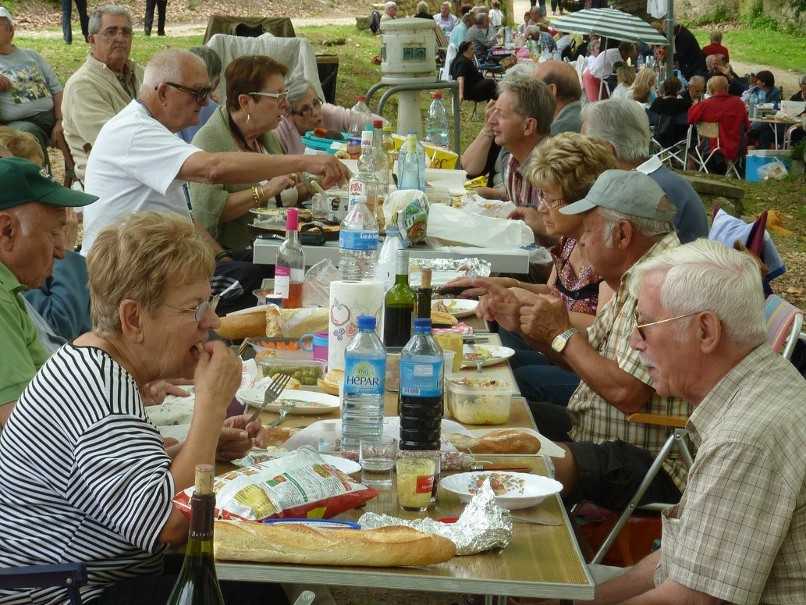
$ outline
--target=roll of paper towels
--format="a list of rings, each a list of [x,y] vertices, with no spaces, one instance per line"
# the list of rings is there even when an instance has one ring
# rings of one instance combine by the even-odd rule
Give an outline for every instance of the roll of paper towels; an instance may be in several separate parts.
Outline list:
[[[358,332],[357,319],[359,315],[373,315],[376,319],[376,333],[381,335],[383,331],[384,284],[380,281],[368,281],[354,282],[334,281],[330,283],[329,310],[328,351],[328,369],[344,370],[344,351],[354,335]]]

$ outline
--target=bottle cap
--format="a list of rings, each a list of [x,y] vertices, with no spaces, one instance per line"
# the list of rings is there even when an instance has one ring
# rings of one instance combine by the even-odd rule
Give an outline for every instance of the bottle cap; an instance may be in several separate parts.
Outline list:
[[[371,315],[359,315],[357,320],[358,328],[360,331],[369,330],[374,331],[376,327],[376,318]]]
[[[356,98],[357,101],[361,102],[366,101],[366,96],[364,95],[358,95]]]
[[[415,331],[418,333],[426,333],[431,331],[432,323],[431,318],[416,318],[414,323]]]
[[[286,227],[287,231],[297,231],[299,228],[299,212],[297,208],[288,208],[286,218]]]
[[[372,124],[374,129],[383,129],[383,120],[377,119],[378,120],[373,120]]]
[[[213,465],[205,464],[196,465],[195,472],[195,493],[199,495],[204,495],[213,493],[213,485],[214,469]]]
[[[443,97],[443,93],[440,91],[436,91],[432,93],[432,99],[442,99]]]

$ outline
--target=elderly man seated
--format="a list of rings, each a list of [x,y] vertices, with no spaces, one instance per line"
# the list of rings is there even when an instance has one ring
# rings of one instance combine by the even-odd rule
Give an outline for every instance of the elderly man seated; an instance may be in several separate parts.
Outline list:
[[[323,179],[323,186],[328,187],[347,178],[349,172],[338,159],[325,155],[270,155],[260,152],[206,152],[181,140],[175,133],[197,121],[200,109],[206,102],[211,90],[206,64],[199,57],[187,51],[167,50],[156,54],[148,63],[138,100],[130,103],[101,129],[87,165],[86,190],[99,196],[99,202],[84,213],[84,236],[82,252],[88,254],[97,235],[104,227],[134,212],[152,210],[176,213],[190,219],[191,207],[186,181],[226,184],[253,183],[252,191],[256,203],[260,202],[259,182],[273,177],[306,171]],[[217,292],[239,281],[234,293],[221,302],[231,309],[255,304],[251,291],[258,287],[262,270],[248,263],[233,260],[231,251],[223,249],[203,227],[198,226],[220,262],[217,271]],[[247,113],[262,113],[271,106],[284,106],[286,93],[281,78],[270,91],[268,80],[260,88],[242,96]]]
[[[496,30],[490,24],[489,17],[486,12],[478,12],[475,16],[475,21],[472,27],[470,27],[464,39],[470,41],[473,45],[476,56],[481,63],[486,63],[489,59],[489,52],[496,43],[497,39]]]
[[[734,96],[741,96],[747,88],[747,84],[737,75],[721,55],[716,54],[706,55],[706,65],[708,72],[708,78],[719,75],[724,76],[728,81],[729,86],[728,93]]]
[[[73,160],[64,137],[62,122],[62,87],[51,66],[35,51],[16,47],[13,43],[15,28],[12,16],[7,9],[0,7],[0,122],[14,129],[30,133],[36,137],[42,149],[46,162],[48,166],[47,147],[52,145],[63,153],[65,164],[65,184],[72,184],[73,170]]]
[[[708,80],[707,87],[710,97],[692,105],[688,112],[688,120],[690,124],[696,124],[700,122],[715,122],[719,124],[719,149],[711,160],[709,169],[718,172],[726,172],[726,161],[737,162],[741,154],[746,135],[750,128],[750,123],[745,105],[740,98],[730,95],[728,91],[728,80],[723,76],[713,76]],[[708,144],[715,145],[715,139]]]
[[[439,13],[433,16],[434,20],[447,37],[449,36],[460,20],[451,13],[451,2],[446,1],[441,4]]]
[[[40,335],[21,296],[23,289],[41,287],[51,274],[54,258],[62,258],[64,253],[64,231],[67,208],[83,206],[97,200],[94,196],[64,188],[42,176],[37,164],[18,158],[2,158],[0,162],[0,277],[0,340],[3,344],[3,352],[0,356],[0,425],[5,422],[23,391],[49,355],[40,339]]]
[[[597,587],[597,603],[705,603],[806,603],[806,382],[788,361],[775,354],[765,342],[762,285],[758,268],[749,256],[712,241],[698,240],[654,258],[639,268],[630,289],[639,298],[631,343],[661,394],[683,398],[694,407],[686,428],[698,451],[679,505],[663,513],[663,532],[660,549],[621,576]]]
[[[87,567],[88,582],[81,590],[83,602],[101,604],[165,603],[176,578],[161,576],[165,547],[182,543],[188,538],[188,519],[172,504],[173,495],[193,485],[196,466],[242,457],[249,449],[260,424],[247,424],[248,416],[224,417],[241,379],[241,361],[221,342],[208,342],[208,333],[219,325],[210,298],[210,281],[214,264],[211,252],[190,223],[180,217],[145,212],[102,230],[88,259],[94,330],[60,349],[40,367],[20,397],[2,432],[0,476],[0,568],[81,560]],[[156,383],[175,377],[194,378],[196,406],[185,442],[166,448],[158,430],[146,419],[144,395]],[[0,591],[3,600],[31,603],[67,602],[66,589],[29,587]],[[221,585],[229,603],[249,604],[273,601],[264,583],[245,594],[240,582],[229,595],[226,581]]]
[[[63,106],[64,134],[76,164],[76,176],[83,181],[90,151],[101,129],[105,123],[135,99],[143,80],[143,69],[130,60],[132,41],[132,18],[125,7],[110,4],[98,7],[93,11],[89,23],[89,35],[90,51],[85,62],[72,74],[65,84]]]
[[[686,101],[691,105],[704,99],[706,88],[706,81],[704,77],[699,75],[696,75],[688,80],[685,91],[682,95],[682,99]]]
[[[610,144],[616,157],[618,167],[627,170],[633,169],[646,174],[658,184],[677,209],[674,219],[674,225],[681,242],[688,242],[700,237],[707,237],[709,228],[706,213],[702,201],[689,182],[685,178],[666,167],[657,158],[651,157],[649,153],[651,137],[648,118],[645,110],[637,103],[631,100],[619,99],[611,99],[586,106],[582,113],[583,121],[582,132],[590,136],[603,139]]]
[[[614,293],[607,303],[599,306],[594,322],[584,332],[572,326],[567,308],[560,297],[552,295],[522,295],[481,279],[478,284],[490,293],[481,299],[478,313],[487,320],[495,320],[505,329],[520,334],[533,347],[555,363],[576,373],[582,379],[565,408],[551,403],[529,403],[537,425],[544,435],[562,442],[566,457],[554,459],[558,479],[564,486],[563,495],[571,502],[585,499],[614,510],[623,508],[637,489],[667,437],[665,429],[656,426],[628,424],[626,417],[635,412],[688,416],[688,407],[683,401],[661,395],[652,388],[652,379],[635,351],[630,350],[629,341],[636,324],[635,314],[636,300],[631,290],[637,265],[680,245],[670,225],[675,209],[652,179],[638,171],[608,170],[600,175],[584,198],[559,209],[561,214],[583,214],[582,234],[577,244],[588,262]],[[676,502],[685,485],[686,468],[680,459],[670,456],[650,486],[643,501]]]

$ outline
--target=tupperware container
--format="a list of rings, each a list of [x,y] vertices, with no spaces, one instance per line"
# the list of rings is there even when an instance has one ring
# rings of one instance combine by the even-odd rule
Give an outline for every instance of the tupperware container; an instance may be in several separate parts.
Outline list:
[[[461,423],[476,425],[499,425],[508,422],[511,408],[512,392],[512,386],[507,382],[494,379],[463,376],[455,376],[447,380],[446,404],[452,417]]]

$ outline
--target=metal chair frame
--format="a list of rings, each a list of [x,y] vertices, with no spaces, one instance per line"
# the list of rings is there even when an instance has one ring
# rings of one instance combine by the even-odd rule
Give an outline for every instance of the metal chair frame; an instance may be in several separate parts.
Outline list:
[[[699,122],[690,126],[686,141],[686,166],[688,163],[689,156],[691,156],[697,165],[698,172],[703,172],[709,174],[707,163],[721,148],[720,144],[719,129],[719,123],[715,122]],[[726,159],[727,169],[725,175],[729,177],[732,172],[737,179],[741,178],[734,162]],[[704,154],[701,148],[704,139],[716,140],[716,144],[709,151]],[[692,140],[696,140],[696,144],[692,145]]]

